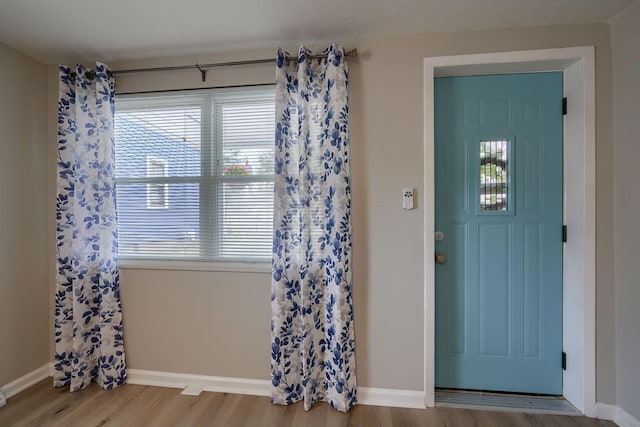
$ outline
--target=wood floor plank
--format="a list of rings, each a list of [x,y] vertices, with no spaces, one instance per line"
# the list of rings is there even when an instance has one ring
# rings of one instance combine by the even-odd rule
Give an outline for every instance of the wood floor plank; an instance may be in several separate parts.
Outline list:
[[[392,424],[390,425],[397,426],[415,427],[424,425],[424,418],[426,410],[420,409],[396,408],[390,408]]]
[[[222,407],[217,412],[214,419],[217,425],[223,425],[231,427],[237,427],[246,425],[248,413],[247,413],[246,402],[254,396],[245,396],[230,394],[224,394],[224,401]]]
[[[289,427],[294,426],[293,422],[298,412],[304,410],[301,404],[289,405],[284,405],[272,404],[265,417],[263,426],[276,426]]]
[[[136,400],[145,405],[135,404],[129,404],[122,408],[114,408],[105,422],[100,424],[106,427],[139,426],[151,425],[152,419],[159,409],[168,401],[177,395],[178,390],[158,387],[145,387],[140,394],[136,396]],[[145,411],[140,411],[142,406]]]
[[[92,396],[96,396],[99,391],[98,387],[92,386],[87,390],[72,393],[66,388],[61,388],[57,389],[55,394],[52,394],[53,398],[49,399],[45,394],[42,404],[38,405],[38,411],[34,411],[21,422],[28,426],[39,426],[47,424],[54,424],[64,418],[69,413],[92,399]]]
[[[273,405],[271,403],[269,398],[260,397],[256,396],[246,396],[247,398],[248,406],[247,410],[248,414],[246,418],[246,425],[251,426],[255,425],[256,426],[261,425],[261,424]]]
[[[478,425],[487,425],[490,423],[501,426],[513,426],[532,427],[528,419],[524,417],[522,413],[510,412],[486,411],[470,411],[467,413],[472,414]]]
[[[349,411],[350,414],[349,427],[367,426],[372,427],[382,427],[391,425],[391,416],[389,408],[386,407],[357,405]]]
[[[181,395],[179,390],[176,389],[169,400],[156,411],[148,417],[148,422],[158,427],[185,426],[192,425],[192,420],[201,416],[210,408],[215,405],[215,398],[216,396],[201,396]],[[208,399],[204,397],[213,397],[214,399]]]
[[[9,425],[17,425],[17,423],[25,421],[25,414],[29,414],[32,409],[37,406],[48,396],[54,397],[54,392],[51,390],[53,382],[44,380],[33,386],[26,392],[21,393],[11,398],[7,401],[7,405],[0,409],[0,420]],[[1,422],[0,425],[6,425]]]
[[[157,426],[171,427],[176,426],[185,427],[214,425],[213,422],[216,414],[224,403],[224,399],[225,395],[221,393],[203,393],[199,396],[184,396],[198,400],[191,405],[184,408],[185,410],[179,412],[179,408],[170,418],[159,420]]]
[[[87,394],[86,399],[77,407],[65,412],[63,417],[51,424],[58,427],[72,426],[78,426],[87,427],[106,424],[112,415],[118,412],[120,408],[125,409],[130,406],[132,402],[136,401],[137,396],[144,392],[149,387],[139,386],[130,386],[119,388],[117,393],[112,390],[107,391],[103,390],[94,383],[88,389],[79,392],[71,393],[83,397],[86,391],[96,391],[91,395]]]
[[[459,426],[524,427],[616,427],[612,422],[582,417],[448,408],[410,409],[358,405],[346,414],[333,410],[327,403],[320,403],[305,412],[302,402],[286,406],[271,404],[269,398],[263,397],[204,392],[199,396],[185,396],[177,389],[131,385],[124,385],[108,392],[93,384],[83,391],[71,393],[65,388],[54,389],[49,378],[8,400],[7,405],[0,409],[0,427],[28,426],[65,427],[71,426],[88,427],[94,426],[159,427],[200,427],[204,426],[241,427],[251,426],[270,427],[406,427],[420,426],[439,427]]]

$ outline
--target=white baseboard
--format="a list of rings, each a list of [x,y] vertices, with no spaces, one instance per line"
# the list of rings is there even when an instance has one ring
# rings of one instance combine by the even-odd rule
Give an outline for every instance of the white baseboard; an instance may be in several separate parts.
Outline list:
[[[8,399],[37,383],[51,376],[50,373],[52,364],[49,363],[7,384],[0,387],[1,390],[7,399]]]
[[[617,407],[616,415],[613,421],[621,427],[640,427],[640,420],[634,417],[623,409],[619,407]]]
[[[358,387],[358,404],[380,406],[424,409],[426,408],[424,395],[424,391],[419,391],[396,389],[389,389],[366,387]]]
[[[263,396],[270,396],[270,382],[266,380],[249,379],[228,377],[223,377],[199,375],[134,369],[128,369],[127,374],[129,384],[133,384],[164,387],[186,389],[184,388],[195,389],[201,388],[204,391],[228,393]]]
[[[613,421],[615,417],[617,408],[615,405],[598,402],[596,404],[596,417],[599,419]]]
[[[596,405],[596,414],[597,418],[607,420],[613,421],[621,427],[640,427],[640,421],[628,413],[623,409],[615,405],[607,404],[598,402]]]
[[[128,383],[133,384],[184,389],[186,394],[197,394],[197,390],[216,392],[263,396],[270,396],[270,381],[266,380],[211,376],[133,369],[128,369]],[[419,391],[358,387],[358,404],[368,405],[411,408],[425,408],[423,392]]]

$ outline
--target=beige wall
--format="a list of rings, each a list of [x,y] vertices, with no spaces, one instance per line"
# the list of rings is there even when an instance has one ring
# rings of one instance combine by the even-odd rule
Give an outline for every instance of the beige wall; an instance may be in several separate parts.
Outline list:
[[[343,42],[347,48],[358,48],[360,61],[350,64],[350,85],[353,189],[354,295],[357,349],[357,376],[362,386],[417,390],[423,389],[423,214],[423,57],[431,56],[596,45],[597,98],[597,201],[598,401],[615,403],[613,266],[612,179],[611,56],[608,24],[449,34],[377,38]],[[130,368],[265,379],[269,379],[269,274],[138,270],[126,269],[121,273],[127,355]],[[118,92],[273,82],[274,65],[211,69],[206,83],[202,85],[198,71],[118,76]],[[272,57],[275,51],[264,50],[223,55],[205,55],[111,64],[114,69]],[[404,186],[417,188],[417,210],[402,211],[401,191]]]
[[[637,329],[640,324],[640,312],[637,307],[640,302],[640,266],[638,254],[638,245],[640,241],[640,229],[638,222],[640,207],[640,101],[640,22],[640,2],[614,20],[611,27],[613,56],[614,108],[614,190],[615,236],[616,324],[617,405],[640,420],[640,334]]]
[[[50,334],[47,273],[47,244],[50,233],[46,224],[47,172],[46,122],[47,118],[46,101],[47,87],[45,67],[32,59],[0,43],[0,144],[2,151],[0,161],[0,387],[50,362],[47,340]]]

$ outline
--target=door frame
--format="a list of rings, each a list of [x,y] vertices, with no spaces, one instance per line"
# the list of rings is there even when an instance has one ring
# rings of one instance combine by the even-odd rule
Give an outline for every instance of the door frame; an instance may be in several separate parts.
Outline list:
[[[596,229],[595,160],[595,59],[594,46],[434,57],[424,57],[424,190],[425,194],[424,225],[424,379],[425,405],[432,408],[435,404],[435,271],[434,220],[435,216],[434,141],[434,78],[458,76],[554,71],[563,71],[563,96],[568,97],[568,111],[563,120],[563,223],[567,225],[569,238],[563,249],[563,349],[567,354],[567,370],[563,372],[563,396],[586,416],[596,417],[596,389],[595,233]]]

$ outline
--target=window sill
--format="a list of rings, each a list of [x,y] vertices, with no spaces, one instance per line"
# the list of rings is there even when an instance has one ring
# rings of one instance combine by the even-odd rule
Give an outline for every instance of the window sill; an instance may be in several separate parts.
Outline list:
[[[166,270],[189,271],[235,272],[248,273],[271,273],[271,264],[268,262],[208,262],[153,260],[119,260],[119,267],[122,269],[148,270]]]

